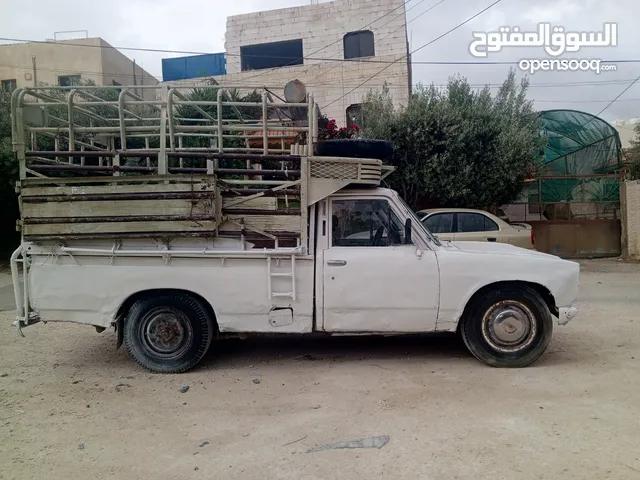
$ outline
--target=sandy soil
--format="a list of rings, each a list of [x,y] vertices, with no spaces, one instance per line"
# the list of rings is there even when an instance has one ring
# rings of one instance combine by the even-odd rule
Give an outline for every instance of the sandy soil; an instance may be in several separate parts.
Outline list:
[[[0,287],[4,287],[10,285],[11,285],[12,281],[10,268],[9,265],[3,264],[5,263],[0,263]]]
[[[124,350],[114,351],[115,337],[110,333],[96,334],[92,328],[72,325],[38,325],[28,328],[24,340],[10,329],[12,312],[0,312],[0,478],[9,479],[267,479],[383,478],[388,479],[640,479],[640,447],[638,441],[640,422],[640,266],[608,261],[585,263],[579,300],[580,316],[566,327],[557,327],[550,350],[534,367],[518,370],[491,369],[475,361],[454,338],[338,338],[318,340],[236,341],[219,344],[198,369],[183,375],[152,375],[135,366]],[[317,444],[388,434],[391,441],[381,449],[330,450],[306,453]],[[190,387],[186,393],[179,392],[182,384]]]

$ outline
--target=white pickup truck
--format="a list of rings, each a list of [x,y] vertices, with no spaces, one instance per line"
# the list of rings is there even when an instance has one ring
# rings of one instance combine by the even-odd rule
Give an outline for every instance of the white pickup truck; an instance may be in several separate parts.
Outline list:
[[[378,186],[388,171],[379,159],[317,155],[318,110],[312,98],[295,104],[275,101],[267,90],[260,101],[250,105],[260,109],[261,117],[226,123],[215,113],[238,105],[218,86],[218,102],[198,102],[176,88],[159,87],[158,102],[145,102],[130,89],[121,87],[118,101],[101,100],[89,88],[61,89],[63,100],[35,88],[14,92],[14,145],[21,168],[20,190],[22,244],[12,258],[19,328],[38,322],[68,321],[95,326],[98,332],[112,326],[137,363],[155,372],[183,372],[195,366],[219,338],[257,334],[405,334],[421,332],[459,332],[471,353],[487,365],[503,367],[525,367],[540,357],[550,343],[555,316],[562,326],[576,315],[575,301],[579,282],[579,264],[549,255],[504,244],[473,242],[441,242],[428,231],[396,192]],[[307,108],[306,122],[270,121],[271,110],[288,113],[293,108]],[[41,111],[68,108],[68,118],[91,117],[91,123],[55,123]],[[40,149],[50,133],[66,135],[67,149]],[[200,123],[184,120],[179,105],[199,112]],[[196,134],[206,139],[207,147],[184,146]],[[299,141],[303,131],[307,143],[290,145]],[[147,139],[155,134],[158,145]],[[238,147],[239,134],[246,144]]]

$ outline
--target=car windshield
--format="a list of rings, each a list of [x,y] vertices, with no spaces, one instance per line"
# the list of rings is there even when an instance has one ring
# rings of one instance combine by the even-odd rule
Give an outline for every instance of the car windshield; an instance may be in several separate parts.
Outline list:
[[[430,232],[426,226],[419,218],[416,214],[406,203],[398,194],[398,200],[406,210],[410,217],[411,217],[413,228],[421,228],[426,234],[428,238],[438,246],[442,246],[442,244],[436,236]]]

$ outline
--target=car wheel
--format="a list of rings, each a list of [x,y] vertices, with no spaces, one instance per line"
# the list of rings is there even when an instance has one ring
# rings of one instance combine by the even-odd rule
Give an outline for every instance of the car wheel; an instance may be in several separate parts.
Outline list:
[[[488,365],[495,367],[525,367],[536,361],[546,350],[551,340],[553,327],[553,320],[548,306],[538,293],[526,286],[512,286],[496,289],[474,299],[465,312],[460,331],[465,344],[471,353],[478,359]]]
[[[168,293],[140,299],[133,304],[125,319],[124,326],[124,342],[128,351],[137,363],[151,371],[159,373],[181,373],[194,367],[207,352],[214,334],[213,320],[199,302],[188,294],[176,293]]]

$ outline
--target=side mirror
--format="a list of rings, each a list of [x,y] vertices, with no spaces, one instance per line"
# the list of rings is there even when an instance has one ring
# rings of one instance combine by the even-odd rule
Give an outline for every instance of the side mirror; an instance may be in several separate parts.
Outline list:
[[[412,222],[411,218],[407,218],[405,222],[404,229],[405,230],[404,234],[405,240],[404,244],[412,244]]]

